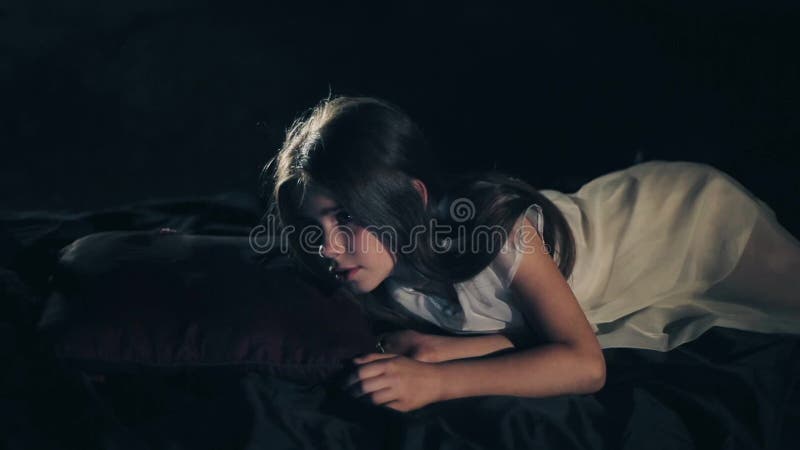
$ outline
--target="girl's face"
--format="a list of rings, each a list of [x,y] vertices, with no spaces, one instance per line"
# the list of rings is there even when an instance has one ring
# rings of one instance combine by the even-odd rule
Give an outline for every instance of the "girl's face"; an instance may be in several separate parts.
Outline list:
[[[317,189],[309,188],[299,214],[321,228],[323,234],[322,251],[324,257],[335,262],[334,268],[342,277],[343,283],[349,283],[351,288],[358,293],[364,293],[372,291],[392,273],[395,263],[393,256],[382,244],[375,234],[354,223],[348,213],[343,209],[329,196]],[[345,269],[354,269],[343,273],[339,272]]]

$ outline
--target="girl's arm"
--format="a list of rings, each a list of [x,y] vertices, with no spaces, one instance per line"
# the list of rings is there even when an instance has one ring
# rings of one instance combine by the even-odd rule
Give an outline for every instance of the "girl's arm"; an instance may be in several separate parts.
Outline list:
[[[504,335],[497,333],[475,336],[449,336],[423,333],[412,329],[407,329],[399,331],[380,334],[380,341],[387,352],[403,355],[422,362],[441,362],[451,360],[482,356],[502,350],[516,347],[514,343]]]
[[[423,353],[422,358],[415,357],[417,360],[429,362],[442,362],[452,360],[483,356],[506,349],[514,348],[514,344],[505,336],[501,334],[488,334],[490,335],[472,336],[438,336],[438,341],[432,348],[430,352]]]
[[[534,251],[523,252],[517,271],[512,282],[511,287],[520,302],[519,306],[527,321],[540,329],[547,343],[536,347],[523,349],[506,354],[482,358],[445,361],[435,364],[441,383],[440,400],[481,395],[506,395],[536,397],[576,393],[591,393],[600,390],[605,382],[605,361],[598,341],[575,296],[553,260],[543,249],[541,239],[526,217],[524,226],[533,234]]]

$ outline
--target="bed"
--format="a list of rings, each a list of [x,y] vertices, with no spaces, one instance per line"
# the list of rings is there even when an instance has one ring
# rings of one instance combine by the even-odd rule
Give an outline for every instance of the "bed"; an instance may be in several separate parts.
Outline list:
[[[212,196],[150,200],[97,211],[4,211],[0,216],[0,351],[3,363],[0,403],[0,447],[12,449],[55,448],[97,449],[235,449],[278,448],[373,449],[463,448],[476,449],[793,449],[800,440],[800,336],[755,333],[715,327],[694,341],[665,353],[644,350],[615,348],[604,350],[608,369],[606,387],[594,394],[537,398],[487,396],[449,400],[405,414],[348,397],[336,386],[339,375],[347,371],[347,357],[370,350],[376,332],[354,306],[293,271],[288,261],[277,256],[255,258],[254,271],[232,269],[226,261],[242,257],[242,246],[259,220],[261,208],[256,197],[236,192]],[[162,228],[176,229],[181,238],[214,243],[205,250],[158,260],[159,270],[132,272],[105,267],[92,284],[100,286],[89,294],[74,252],[77,240],[124,236],[131,248],[164,239]],[[213,266],[231,275],[207,285],[203,274]],[[272,270],[270,282],[253,282],[260,270]],[[120,292],[119,298],[109,298],[107,292]],[[169,285],[178,275],[183,284]]]

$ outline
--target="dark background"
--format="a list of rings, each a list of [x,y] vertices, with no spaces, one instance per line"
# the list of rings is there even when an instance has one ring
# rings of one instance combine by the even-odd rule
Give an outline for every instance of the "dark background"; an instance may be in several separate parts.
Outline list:
[[[800,97],[798,51],[800,8],[792,2],[684,1],[545,1],[524,7],[472,1],[444,5],[423,1],[375,2],[346,6],[301,1],[278,7],[262,1],[253,3],[143,0],[106,2],[0,1],[0,209],[83,211],[154,198],[196,196],[233,191],[256,192],[260,167],[278,149],[284,130],[296,115],[329,93],[375,95],[394,101],[413,115],[456,168],[494,167],[521,176],[538,187],[572,191],[591,178],[644,159],[705,161],[731,174],[775,209],[779,219],[796,235],[800,235],[797,203],[800,131]]]

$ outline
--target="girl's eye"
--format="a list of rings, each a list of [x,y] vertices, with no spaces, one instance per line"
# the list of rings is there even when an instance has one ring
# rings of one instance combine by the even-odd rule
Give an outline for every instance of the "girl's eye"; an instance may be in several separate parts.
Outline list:
[[[335,216],[338,223],[343,225],[351,223],[354,219],[349,214],[344,211],[340,211]]]

